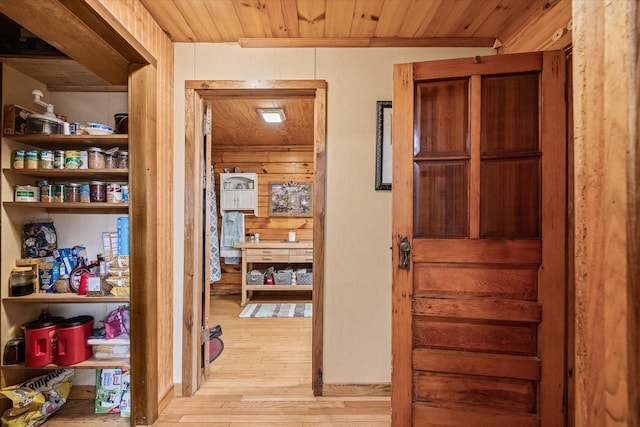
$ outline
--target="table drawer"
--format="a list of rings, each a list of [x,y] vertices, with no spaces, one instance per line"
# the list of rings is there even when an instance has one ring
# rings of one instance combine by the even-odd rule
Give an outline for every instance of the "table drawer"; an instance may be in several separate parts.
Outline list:
[[[313,249],[311,248],[307,248],[305,249],[291,249],[289,254],[293,257],[294,256],[313,256]]]
[[[287,255],[255,255],[251,256],[247,256],[247,262],[251,263],[252,262],[289,262],[290,257]]]
[[[261,255],[269,256],[280,255],[285,256],[289,256],[290,250],[288,249],[281,249],[259,248],[251,248],[246,250],[247,256],[263,256]]]
[[[295,263],[302,263],[313,262],[313,257],[314,256],[310,255],[303,256],[305,255],[301,256],[290,256],[289,258],[290,262]]]

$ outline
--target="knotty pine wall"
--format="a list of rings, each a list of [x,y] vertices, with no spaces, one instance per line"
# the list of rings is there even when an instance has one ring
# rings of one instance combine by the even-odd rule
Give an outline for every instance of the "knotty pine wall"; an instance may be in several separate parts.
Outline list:
[[[219,193],[220,173],[226,168],[232,169],[238,166],[242,172],[255,172],[258,176],[258,217],[250,213],[245,215],[245,233],[259,233],[261,241],[286,239],[290,230],[296,231],[297,240],[313,240],[313,217],[268,217],[269,205],[268,186],[269,182],[295,181],[302,182],[312,182],[314,170],[313,157],[313,146],[299,146],[292,148],[253,146],[248,145],[241,147],[212,147],[212,160],[215,177],[217,202],[219,207]],[[221,259],[222,279],[212,285],[212,293],[216,294],[227,293],[239,293],[241,286],[241,264],[226,264]],[[220,236],[221,218],[219,214],[218,232]]]

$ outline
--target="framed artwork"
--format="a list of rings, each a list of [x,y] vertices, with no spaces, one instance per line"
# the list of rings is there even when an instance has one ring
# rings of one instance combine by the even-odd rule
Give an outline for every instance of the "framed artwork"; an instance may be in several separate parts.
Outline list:
[[[286,182],[269,182],[269,216],[306,217],[312,217],[312,182],[302,182],[288,181]]]
[[[392,101],[377,101],[376,110],[376,163],[375,186],[375,190],[391,190],[392,154]]]

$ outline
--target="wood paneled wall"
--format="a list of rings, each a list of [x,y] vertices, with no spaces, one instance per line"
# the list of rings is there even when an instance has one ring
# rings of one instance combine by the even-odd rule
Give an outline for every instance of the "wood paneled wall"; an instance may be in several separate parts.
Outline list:
[[[269,182],[295,181],[302,182],[313,182],[314,166],[314,159],[313,146],[307,146],[289,147],[285,149],[281,147],[255,146],[232,147],[214,146],[212,150],[212,160],[215,176],[217,200],[219,205],[219,187],[220,179],[219,175],[226,167],[231,170],[235,167],[239,167],[241,171],[252,171],[258,173],[258,216],[248,213],[245,217],[245,233],[260,233],[260,240],[279,240],[286,239],[290,230],[296,231],[296,237],[300,240],[313,240],[313,217],[269,217],[269,197],[268,192]],[[212,288],[216,293],[234,293],[240,291],[241,281],[241,264],[226,264],[221,261],[222,275],[221,280],[215,283]]]
[[[147,224],[156,242],[162,242],[146,248],[145,256],[152,260],[154,282],[147,284],[145,291],[146,299],[155,305],[155,323],[149,324],[145,334],[145,341],[150,340],[155,349],[149,357],[155,357],[156,372],[149,372],[144,384],[153,384],[157,391],[157,396],[144,397],[146,409],[134,407],[134,417],[137,424],[152,424],[157,416],[159,402],[170,395],[174,385],[173,372],[173,224],[173,104],[174,56],[172,43],[139,1],[86,0],[88,4],[96,9],[109,22],[117,23],[116,27],[128,32],[125,39],[133,36],[156,60],[156,67],[150,66],[154,81],[150,90],[155,92],[152,104],[145,106],[154,113],[144,118],[155,128],[153,140],[143,141],[146,149],[154,151],[153,162],[145,173],[153,188],[146,189],[144,195],[132,189],[132,203],[137,194],[143,197],[146,209],[154,212],[154,224]],[[130,115],[130,121],[133,125],[136,117]]]

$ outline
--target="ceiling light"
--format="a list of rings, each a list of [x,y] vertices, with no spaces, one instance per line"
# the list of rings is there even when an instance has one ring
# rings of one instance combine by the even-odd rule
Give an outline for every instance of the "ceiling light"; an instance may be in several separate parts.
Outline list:
[[[283,109],[279,108],[275,108],[273,109],[257,109],[258,112],[266,123],[279,123],[283,122],[286,118]]]

